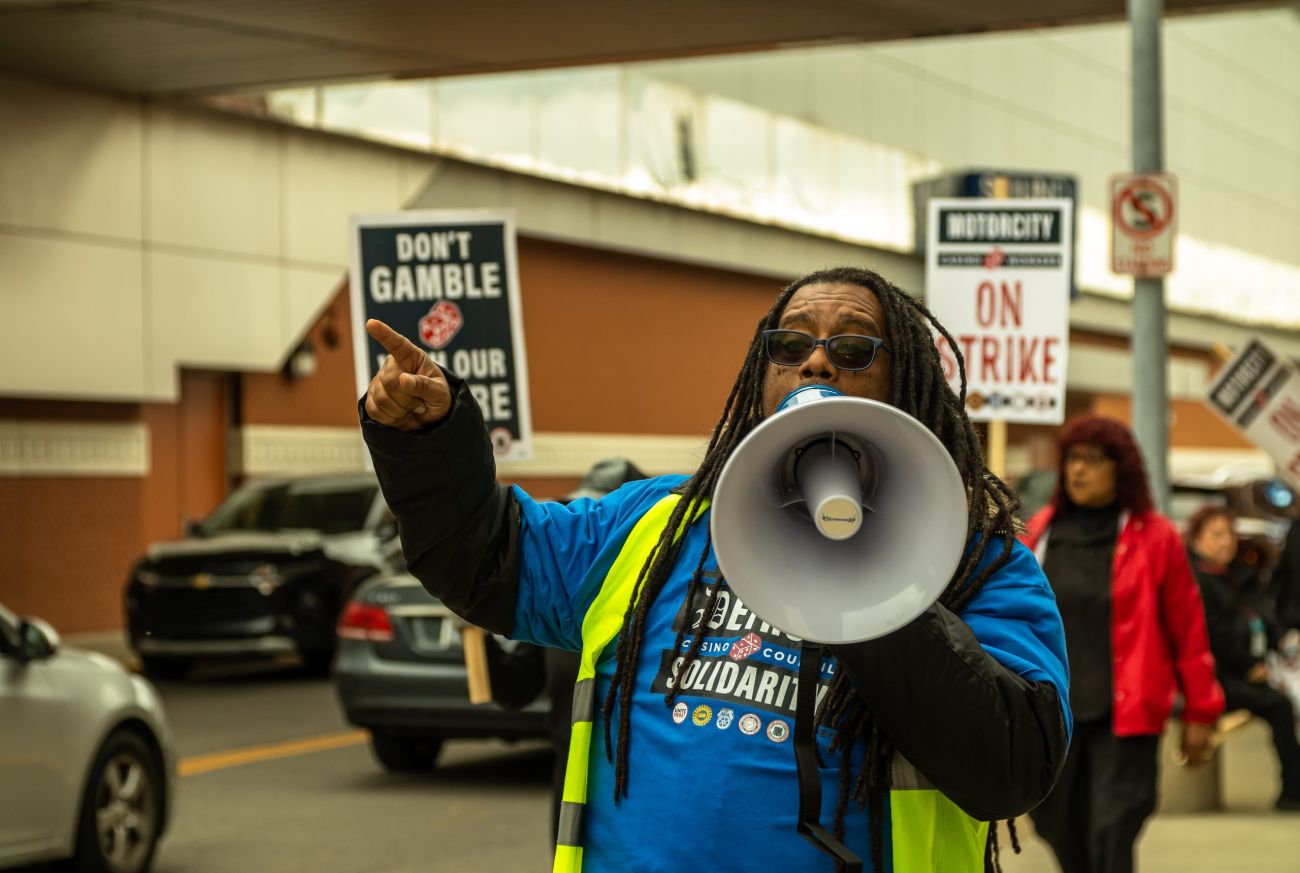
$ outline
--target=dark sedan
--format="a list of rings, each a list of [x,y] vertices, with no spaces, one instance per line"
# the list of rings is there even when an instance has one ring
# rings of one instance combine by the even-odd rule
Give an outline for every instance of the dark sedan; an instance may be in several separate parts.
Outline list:
[[[373,753],[385,770],[400,771],[428,770],[435,762],[444,739],[497,737],[512,740],[546,737],[550,701],[541,692],[543,673],[540,649],[516,647],[500,638],[489,638],[489,657],[493,664],[494,682],[511,660],[530,659],[517,672],[537,678],[535,687],[522,693],[517,687],[510,691],[519,697],[521,707],[506,709],[496,703],[470,704],[460,633],[453,614],[409,575],[398,574],[368,581],[356,593],[345,609],[337,629],[340,637],[333,675],[340,702],[348,721],[371,732]]]
[[[342,606],[359,583],[383,569],[382,546],[395,535],[395,526],[372,475],[306,477],[263,481],[241,487],[193,529],[187,539],[154,544],[133,570],[126,589],[126,613],[130,645],[138,652],[145,672],[157,678],[183,677],[196,658],[266,657],[296,653],[311,670],[327,671],[336,646],[335,627]]]

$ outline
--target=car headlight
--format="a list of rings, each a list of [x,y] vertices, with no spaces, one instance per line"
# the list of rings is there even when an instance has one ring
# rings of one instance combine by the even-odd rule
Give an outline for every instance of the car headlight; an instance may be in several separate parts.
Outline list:
[[[139,569],[136,574],[136,579],[139,584],[143,586],[153,588],[159,586],[161,578],[160,574],[154,571],[145,569]]]

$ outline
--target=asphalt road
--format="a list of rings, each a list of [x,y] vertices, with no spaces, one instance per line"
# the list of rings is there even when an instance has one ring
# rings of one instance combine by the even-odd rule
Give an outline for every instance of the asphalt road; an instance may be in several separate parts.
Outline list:
[[[190,681],[159,684],[175,731],[181,774],[173,822],[156,859],[153,873],[498,873],[544,873],[550,868],[549,751],[542,742],[513,745],[495,741],[451,741],[445,745],[437,768],[429,774],[396,776],[384,773],[372,759],[364,736],[341,719],[330,682],[290,668],[201,671]],[[1251,870],[1255,873],[1300,872],[1300,819],[1270,812],[1276,777],[1266,732],[1257,726],[1233,741],[1228,796],[1233,813],[1156,817],[1149,826],[1139,848],[1143,873],[1194,873]],[[1023,854],[1002,856],[1006,873],[1051,873],[1056,867],[1047,849],[1022,819]],[[17,873],[47,873],[46,867],[32,867]]]
[[[445,745],[437,768],[426,775],[389,775],[375,763],[363,736],[343,721],[329,680],[306,677],[293,668],[203,674],[189,681],[159,683],[174,730],[181,772],[172,825],[159,850],[153,873],[424,873],[450,871],[544,873],[550,869],[549,749],[542,743],[509,744],[496,741],[451,741]],[[32,867],[19,873],[46,873],[45,867]]]
[[[452,870],[485,873],[543,873],[549,869],[549,753],[542,743],[513,746],[497,742],[461,741],[446,744],[436,770],[420,777],[386,775],[373,761],[362,736],[342,722],[329,681],[305,677],[292,669],[234,675],[203,675],[186,682],[161,685],[176,732],[183,773],[174,827],[162,847],[154,873],[441,873]],[[1195,873],[1241,869],[1264,873],[1300,872],[1300,830],[1294,818],[1270,812],[1275,765],[1264,730],[1233,740],[1231,769],[1237,773],[1226,789],[1234,813],[1156,817],[1138,847],[1143,873]],[[1004,835],[1006,873],[1048,873],[1058,868],[1027,820],[1020,821],[1023,854],[1012,855]]]

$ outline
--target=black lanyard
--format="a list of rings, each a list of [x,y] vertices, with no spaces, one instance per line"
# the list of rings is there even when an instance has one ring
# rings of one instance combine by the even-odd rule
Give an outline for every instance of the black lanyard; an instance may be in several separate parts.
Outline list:
[[[857,855],[820,824],[822,785],[814,737],[814,720],[822,654],[822,644],[804,641],[801,646],[794,732],[794,751],[796,759],[799,788],[799,813],[798,832],[835,861],[837,873],[863,873],[863,862]],[[842,754],[849,754],[847,747]]]

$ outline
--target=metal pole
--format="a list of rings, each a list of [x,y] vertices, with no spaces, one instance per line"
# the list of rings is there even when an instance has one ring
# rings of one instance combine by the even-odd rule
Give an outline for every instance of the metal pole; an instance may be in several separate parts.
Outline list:
[[[1134,431],[1148,467],[1153,498],[1161,511],[1167,511],[1169,502],[1168,449],[1167,331],[1163,278],[1136,278],[1134,284],[1132,353],[1134,369],[1133,414]],[[1128,0],[1132,42],[1132,111],[1133,171],[1139,173],[1163,171],[1163,97],[1161,73],[1161,21],[1163,0]]]

